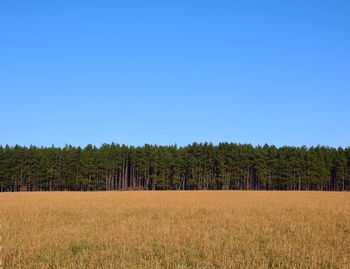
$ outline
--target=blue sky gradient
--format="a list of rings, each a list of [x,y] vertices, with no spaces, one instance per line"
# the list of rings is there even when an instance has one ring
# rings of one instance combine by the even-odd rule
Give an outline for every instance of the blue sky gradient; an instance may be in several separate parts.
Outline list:
[[[133,1],[4,1],[0,2],[0,83],[1,105],[0,144],[43,145],[82,145],[114,142],[136,145],[147,143],[185,145],[194,141],[199,142],[210,141],[216,143],[222,141],[241,143],[287,145],[313,145],[350,146],[350,1]]]

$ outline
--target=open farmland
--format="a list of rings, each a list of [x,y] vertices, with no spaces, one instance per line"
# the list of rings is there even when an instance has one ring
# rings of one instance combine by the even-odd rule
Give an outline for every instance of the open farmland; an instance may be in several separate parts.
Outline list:
[[[232,191],[167,191],[161,192],[141,191],[137,192],[64,192],[0,193],[0,233],[2,237],[2,260],[4,268],[349,268],[350,260],[350,193],[320,192],[276,192]]]

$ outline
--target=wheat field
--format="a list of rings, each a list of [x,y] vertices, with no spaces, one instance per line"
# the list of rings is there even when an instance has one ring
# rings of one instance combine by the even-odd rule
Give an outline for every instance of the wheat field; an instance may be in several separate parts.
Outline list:
[[[161,192],[142,191],[138,192],[104,192],[76,193],[72,192],[0,193],[0,234],[2,238],[2,248],[1,257],[4,268],[350,268],[350,193],[299,192],[225,191],[167,191]]]

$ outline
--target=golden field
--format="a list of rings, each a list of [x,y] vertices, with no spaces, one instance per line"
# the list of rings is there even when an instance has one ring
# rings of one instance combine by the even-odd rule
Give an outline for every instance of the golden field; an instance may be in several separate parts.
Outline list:
[[[350,268],[350,193],[300,192],[224,191],[142,191],[138,192],[98,192],[82,193],[66,192],[0,193],[0,234],[2,238],[2,251],[1,256],[4,268]]]

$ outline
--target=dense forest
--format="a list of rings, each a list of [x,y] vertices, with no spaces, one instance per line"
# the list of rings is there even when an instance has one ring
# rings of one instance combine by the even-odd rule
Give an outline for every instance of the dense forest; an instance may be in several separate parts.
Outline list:
[[[0,146],[0,191],[61,191],[66,190],[81,191],[104,190],[191,190],[195,189],[218,190],[228,189],[251,190],[350,190],[350,148],[310,147],[296,147],[254,146],[246,144],[221,143],[217,145],[210,143],[194,143],[185,147],[148,145],[137,147],[115,144],[104,144],[99,147],[88,145],[84,148],[71,146],[59,147],[44,147]]]

